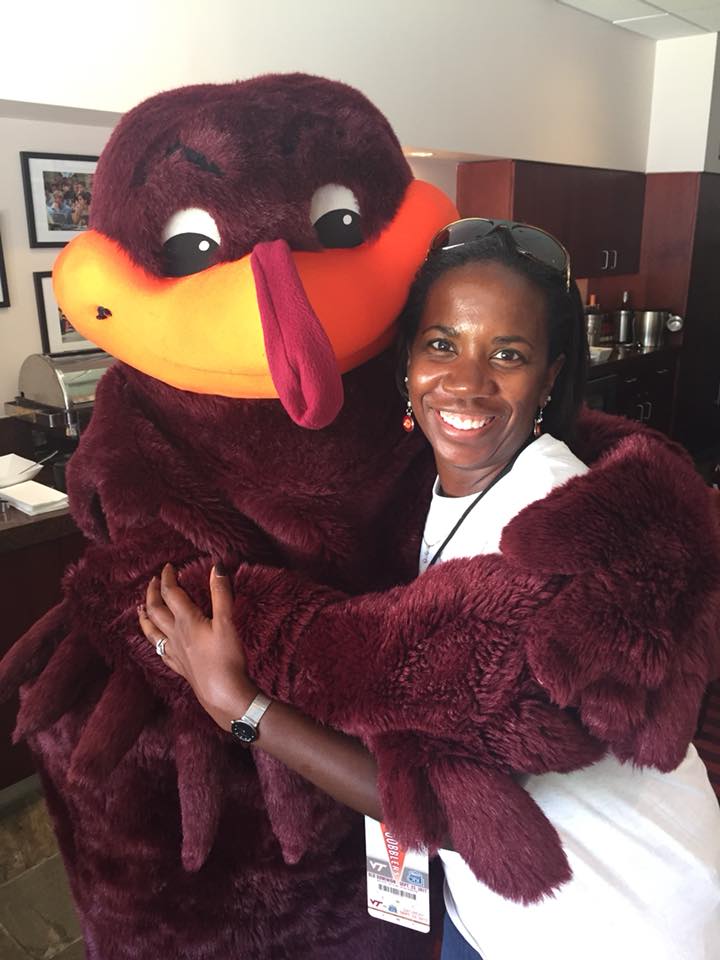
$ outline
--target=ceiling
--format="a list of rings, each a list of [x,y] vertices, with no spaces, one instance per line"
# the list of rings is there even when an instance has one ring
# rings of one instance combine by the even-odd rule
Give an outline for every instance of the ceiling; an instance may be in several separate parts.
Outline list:
[[[676,38],[720,31],[720,0],[659,0],[651,2],[647,0],[556,0],[561,3],[588,13],[622,28],[638,33],[656,40]]]

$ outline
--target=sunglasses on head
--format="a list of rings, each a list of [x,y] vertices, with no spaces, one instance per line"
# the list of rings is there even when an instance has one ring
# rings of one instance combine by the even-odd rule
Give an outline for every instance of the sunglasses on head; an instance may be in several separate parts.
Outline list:
[[[570,291],[571,267],[569,254],[562,244],[550,234],[537,227],[512,221],[481,218],[465,218],[450,223],[436,234],[429,247],[428,254],[462,246],[472,242],[484,239],[496,232],[503,231],[512,241],[518,253],[559,272],[565,279],[566,290]]]

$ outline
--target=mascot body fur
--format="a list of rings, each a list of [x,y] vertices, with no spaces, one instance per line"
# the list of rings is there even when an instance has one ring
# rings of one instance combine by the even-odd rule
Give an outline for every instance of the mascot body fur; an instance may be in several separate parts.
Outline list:
[[[66,580],[64,599],[10,652],[1,669],[4,689],[24,683],[18,730],[36,750],[85,933],[89,960],[175,956],[212,960],[395,958],[428,956],[430,940],[366,917],[361,821],[259,751],[244,751],[205,716],[182,681],[167,671],[138,632],[135,609],[150,577],[168,560],[180,569],[180,582],[205,606],[208,567],[219,557],[235,569],[236,611],[253,674],[264,689],[367,741],[378,758],[383,804],[391,824],[406,840],[435,846],[449,834],[479,876],[502,894],[530,902],[568,879],[567,861],[554,830],[516,781],[516,774],[575,769],[611,750],[624,759],[669,770],[685,755],[706,681],[717,668],[720,539],[705,489],[681,451],[663,438],[599,414],[584,418],[575,450],[594,469],[520,514],[504,532],[503,555],[443,564],[412,581],[434,468],[421,438],[403,435],[388,344],[392,321],[432,232],[453,216],[448,205],[412,182],[391,131],[367,101],[340,85],[297,75],[179,91],[151,100],[124,119],[100,162],[93,235],[75,240],[58,264],[58,299],[76,326],[123,360],[101,381],[92,423],[71,466],[72,510],[92,544]]]
[[[162,955],[227,960],[429,957],[431,938],[369,918],[366,907],[362,818],[318,793],[311,797],[264,759],[217,731],[141,640],[134,613],[149,578],[168,560],[206,576],[212,561],[248,561],[296,571],[349,593],[382,589],[413,575],[412,540],[422,509],[417,493],[431,466],[423,441],[403,434],[391,350],[393,323],[432,235],[456,214],[451,202],[433,187],[414,180],[389,123],[360,93],[344,85],[303,74],[173,90],[143,103],[122,120],[101,157],[94,187],[92,228],[62,252],[54,270],[55,293],[74,326],[120,360],[99,385],[93,419],[68,472],[71,510],[91,544],[81,564],[66,577],[65,600],[32,630],[2,665],[4,690],[45,670],[23,693],[17,735],[27,735],[38,759],[91,960],[155,960]],[[294,810],[312,849],[300,848],[286,829],[287,810]]]

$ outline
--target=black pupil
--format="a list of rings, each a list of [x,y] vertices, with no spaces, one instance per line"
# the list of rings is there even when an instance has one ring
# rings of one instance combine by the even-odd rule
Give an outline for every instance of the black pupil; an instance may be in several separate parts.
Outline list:
[[[165,276],[176,277],[186,276],[204,270],[213,263],[218,245],[215,241],[202,234],[196,233],[183,233],[175,236],[166,241],[163,246],[164,266]]]
[[[339,209],[330,211],[319,218],[314,225],[318,237],[322,245],[327,248],[350,248],[362,244],[363,240],[360,215],[355,211],[348,209]]]

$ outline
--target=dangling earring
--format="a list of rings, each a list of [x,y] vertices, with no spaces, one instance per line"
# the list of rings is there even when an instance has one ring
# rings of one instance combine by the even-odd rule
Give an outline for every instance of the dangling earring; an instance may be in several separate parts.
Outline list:
[[[408,399],[405,412],[402,421],[402,428],[408,433],[412,432],[415,428],[415,424],[411,402]]]
[[[405,413],[402,420],[402,428],[408,433],[412,432],[415,427],[415,423],[413,415],[413,411],[411,402],[408,396]],[[406,376],[404,380],[407,390],[408,377]]]
[[[544,403],[540,407],[534,421],[533,435],[536,438],[540,437],[542,433],[542,426],[544,411],[545,408],[552,398],[549,394]]]

